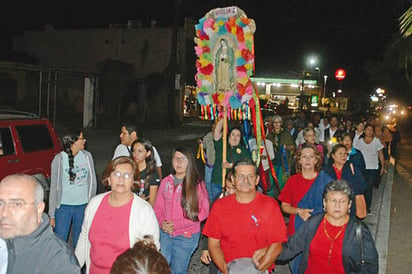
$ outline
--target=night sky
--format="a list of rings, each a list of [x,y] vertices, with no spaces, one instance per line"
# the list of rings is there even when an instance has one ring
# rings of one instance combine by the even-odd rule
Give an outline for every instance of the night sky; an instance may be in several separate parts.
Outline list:
[[[185,17],[191,17],[196,21],[212,8],[236,5],[245,11],[248,17],[255,20],[257,28],[255,35],[256,76],[267,76],[294,77],[304,70],[305,61],[309,55],[317,55],[322,75],[327,74],[332,82],[335,69],[341,67],[346,69],[348,85],[359,85],[365,75],[363,67],[366,60],[381,60],[385,48],[389,46],[398,32],[398,17],[412,4],[411,0],[273,0],[235,1],[193,0],[175,0],[179,2],[178,16],[181,26]],[[56,29],[103,28],[111,24],[126,24],[129,19],[141,20],[147,27],[152,19],[156,20],[158,26],[171,26],[172,22],[174,0],[152,0],[148,1],[132,0],[110,0],[30,1],[15,0],[2,4],[0,15],[0,57],[4,57],[10,47],[10,37],[14,34],[22,33],[26,30],[36,30],[43,29],[45,24],[53,24]]]

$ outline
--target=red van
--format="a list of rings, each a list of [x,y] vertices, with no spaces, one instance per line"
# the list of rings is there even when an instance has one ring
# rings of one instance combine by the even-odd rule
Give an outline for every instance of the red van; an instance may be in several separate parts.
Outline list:
[[[0,180],[9,174],[22,173],[33,175],[41,183],[45,191],[45,197],[48,197],[49,181],[51,170],[51,163],[55,155],[62,150],[62,146],[57,134],[48,119],[39,118],[34,114],[15,111],[0,111]]]

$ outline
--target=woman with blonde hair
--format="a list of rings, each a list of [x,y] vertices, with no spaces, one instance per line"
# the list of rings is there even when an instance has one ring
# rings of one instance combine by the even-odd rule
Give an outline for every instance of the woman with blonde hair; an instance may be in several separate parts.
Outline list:
[[[313,144],[303,144],[301,149],[297,153],[296,174],[290,177],[280,194],[279,199],[281,202],[281,207],[284,212],[290,215],[287,231],[289,237],[293,235],[298,228],[313,215],[322,212],[322,195],[324,187],[333,179],[329,175],[322,171],[320,171],[322,164],[320,152],[318,150]],[[300,258],[298,255],[290,264],[292,274],[297,273],[297,268],[299,264]]]

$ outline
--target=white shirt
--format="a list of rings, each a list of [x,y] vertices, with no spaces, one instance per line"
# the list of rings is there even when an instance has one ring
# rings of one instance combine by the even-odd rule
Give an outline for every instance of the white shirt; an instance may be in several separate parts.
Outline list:
[[[6,274],[8,262],[8,252],[6,243],[1,237],[0,240],[0,274]]]
[[[371,143],[367,144],[365,143],[363,138],[359,139],[355,146],[354,147],[360,150],[365,160],[366,168],[367,169],[372,169],[377,170],[379,167],[379,151],[383,149],[383,146],[381,142],[378,138],[374,137]]]
[[[132,147],[121,144],[119,144],[116,148],[112,159],[114,159],[121,156],[126,156],[130,157],[130,150],[131,148]],[[162,164],[160,156],[158,152],[154,146],[152,146],[153,148],[155,164],[156,164],[156,167],[162,167]]]
[[[262,155],[267,156],[266,149],[267,149],[267,151],[269,155],[269,159],[272,160],[275,158],[273,146],[273,142],[267,139],[265,141],[266,147],[267,148],[262,150]],[[251,151],[255,151],[255,153],[260,152],[260,147],[258,148],[256,143],[256,139],[255,138],[251,138],[250,140],[249,138],[249,144]],[[262,159],[261,162],[262,162],[262,166],[265,171],[269,169],[270,166],[269,165],[268,159],[266,156],[266,159]],[[261,140],[262,142],[262,146],[263,144],[263,140]]]
[[[320,121],[319,125],[318,125],[320,133],[320,138],[319,138],[322,143],[324,140],[324,131],[325,129],[330,127],[330,126],[329,122],[325,127],[324,123],[324,119],[322,118]]]

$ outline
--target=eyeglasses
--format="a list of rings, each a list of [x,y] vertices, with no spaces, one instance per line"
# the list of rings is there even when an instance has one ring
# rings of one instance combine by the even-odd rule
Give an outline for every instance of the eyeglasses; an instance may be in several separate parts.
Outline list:
[[[254,182],[256,178],[256,175],[254,174],[249,174],[247,175],[241,174],[233,176],[239,180],[237,181],[244,182],[247,177],[247,179],[248,182]]]
[[[173,160],[175,162],[180,162],[184,163],[188,161],[187,157],[174,157]]]
[[[26,202],[22,200],[16,200],[7,202],[2,200],[0,200],[0,210],[2,210],[7,207],[9,209],[21,209],[26,205],[34,205],[37,203],[33,202],[33,203]]]
[[[347,203],[349,201],[345,199],[340,200],[332,199],[326,199],[326,201],[330,202],[336,205],[339,204],[339,205],[343,205]]]
[[[126,173],[128,172],[123,173],[119,171],[114,171],[110,174],[118,179],[122,178],[122,176],[124,180],[129,180],[133,179],[133,175],[130,173]]]

